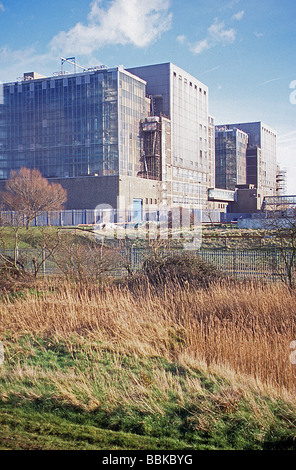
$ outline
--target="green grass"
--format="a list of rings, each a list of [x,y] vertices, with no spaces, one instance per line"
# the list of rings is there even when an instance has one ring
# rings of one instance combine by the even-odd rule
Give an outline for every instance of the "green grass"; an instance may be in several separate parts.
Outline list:
[[[37,338],[27,334],[13,340],[7,332],[5,340],[5,361],[0,370],[0,449],[54,449],[72,450],[111,449],[214,450],[296,449],[294,441],[295,433],[296,410],[282,400],[263,395],[220,376],[206,372],[202,369],[186,367],[162,357],[142,357],[118,351],[114,346],[75,337],[67,341],[51,337]]]
[[[178,449],[182,443],[167,439],[159,439],[136,435],[131,433],[111,431],[89,424],[78,424],[72,421],[69,415],[65,418],[59,416],[54,413],[39,411],[29,407],[24,407],[24,409],[14,408],[10,406],[0,406],[0,450],[107,450],[123,450],[130,449],[135,450],[156,449]],[[189,448],[184,442],[184,449]]]
[[[236,227],[223,226],[213,227],[210,225],[204,225],[202,228],[202,249],[222,249],[226,248],[231,249],[250,249],[271,248],[279,245],[279,242],[273,237],[269,237],[268,231],[264,230],[240,229]],[[30,227],[28,231],[23,227],[19,229],[18,236],[18,241],[19,249],[28,250],[38,248],[42,242],[43,232],[53,237],[58,233],[58,227]],[[14,236],[14,230],[10,227],[0,227],[0,238],[1,248],[5,246],[6,249],[13,249],[15,241]],[[73,227],[64,227],[62,233],[70,233],[84,237],[87,233],[92,231],[88,228],[81,228],[77,230]],[[125,246],[147,247],[147,240],[134,238],[125,240]],[[170,241],[171,246],[178,247],[182,247],[182,240],[175,239]],[[113,247],[114,243],[112,239],[107,242]]]
[[[18,231],[18,243],[19,249],[31,249],[36,248],[42,237],[43,231],[53,236],[57,233],[58,229],[57,227],[30,227],[27,231],[25,227],[21,227]],[[11,227],[6,227],[0,226],[0,238],[1,248],[9,249],[13,249],[15,244],[15,230]]]

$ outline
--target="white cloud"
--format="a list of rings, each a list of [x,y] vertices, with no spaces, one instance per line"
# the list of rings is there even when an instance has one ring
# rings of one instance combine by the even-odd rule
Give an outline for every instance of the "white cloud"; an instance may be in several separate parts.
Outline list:
[[[0,81],[14,81],[26,71],[34,70],[46,75],[51,75],[58,67],[57,58],[61,56],[70,56],[85,55],[84,66],[92,60],[90,67],[94,63],[100,63],[98,59],[94,60],[96,54],[103,46],[112,44],[133,45],[140,48],[145,47],[157,40],[163,32],[167,31],[171,26],[172,15],[169,11],[170,5],[170,0],[126,0],[105,0],[103,8],[103,0],[91,0],[86,25],[78,23],[68,31],[62,31],[53,37],[41,53],[38,43],[23,49],[14,50],[7,46],[0,47]]]
[[[225,4],[224,3],[224,8],[227,9],[233,9],[239,2],[240,4],[240,0],[232,0],[230,1]]]
[[[5,10],[5,5],[4,7],[3,3],[0,2],[0,11],[4,12]]]
[[[243,17],[245,12],[243,10],[239,12],[235,14],[234,14],[232,18],[239,21],[242,20]]]
[[[268,84],[271,83],[285,79],[287,77],[280,77],[276,78],[273,78],[265,81],[259,84],[259,86],[263,86]]]
[[[184,35],[181,35],[177,36],[177,41],[182,44],[184,44],[186,40],[186,36]]]
[[[91,4],[91,10],[88,16],[88,24],[78,23],[68,31],[62,31],[53,38],[50,44],[52,50],[63,52],[63,54],[83,54],[88,55],[106,45],[115,44],[125,45],[130,44],[140,48],[145,47],[149,45],[159,38],[161,34],[170,29],[172,16],[169,12],[170,0],[117,0],[109,1],[108,8],[103,8],[101,0],[93,0]]]
[[[208,29],[207,33],[207,37],[201,40],[195,44],[191,46],[192,53],[199,54],[206,50],[216,46],[220,44],[223,45],[230,44],[234,42],[236,38],[236,30],[231,28],[232,29],[225,29],[225,25],[223,21],[219,22],[217,18],[216,18],[213,23]]]
[[[21,76],[25,72],[37,71],[41,73],[46,73],[46,69],[52,65],[56,66],[56,57],[47,52],[40,54],[37,50],[35,43],[34,45],[23,49],[18,49],[14,50],[7,46],[0,47],[0,61],[1,65],[0,80],[3,82],[10,81],[14,81]]]
[[[205,71],[204,73],[210,73],[217,70],[221,68],[221,67],[219,64],[218,66],[212,67],[212,68]]]
[[[293,131],[285,134],[281,134],[277,139],[277,143],[280,145],[293,144],[296,148],[296,131]]]

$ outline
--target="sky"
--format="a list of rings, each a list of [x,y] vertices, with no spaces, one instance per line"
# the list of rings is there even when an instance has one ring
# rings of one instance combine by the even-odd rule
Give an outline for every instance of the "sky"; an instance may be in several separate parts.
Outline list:
[[[61,58],[75,57],[78,64],[86,68],[99,65],[132,67],[167,62],[172,62],[194,76],[209,87],[209,112],[215,119],[216,124],[262,121],[277,132],[277,146],[278,162],[287,172],[287,193],[296,195],[296,0],[171,0],[50,0],[0,0],[0,82],[14,81],[27,72],[34,71],[49,76],[61,70]],[[71,64],[64,64],[64,70],[73,71]]]

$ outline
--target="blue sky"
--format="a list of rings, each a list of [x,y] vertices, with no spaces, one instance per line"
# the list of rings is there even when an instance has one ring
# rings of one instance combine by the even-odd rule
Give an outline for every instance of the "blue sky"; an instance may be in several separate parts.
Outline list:
[[[25,72],[36,71],[48,76],[61,69],[60,57],[76,57],[76,62],[86,67],[102,64],[112,67],[119,65],[128,67],[171,61],[209,86],[209,110],[219,124],[232,122],[263,121],[278,132],[278,162],[288,170],[288,193],[296,194],[296,6],[295,0],[182,0],[52,0],[0,0],[0,82],[14,81]]]

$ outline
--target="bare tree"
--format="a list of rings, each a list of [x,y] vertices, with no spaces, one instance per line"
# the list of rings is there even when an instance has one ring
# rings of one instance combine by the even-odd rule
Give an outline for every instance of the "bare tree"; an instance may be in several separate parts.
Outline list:
[[[113,273],[114,274],[121,259],[118,249],[98,244],[95,239],[87,236],[81,236],[70,233],[64,233],[60,232],[60,239],[50,254],[55,263],[68,280],[72,280],[79,284],[84,283],[101,281]]]
[[[67,192],[61,185],[56,183],[50,184],[47,179],[43,177],[39,170],[35,169],[22,168],[17,172],[12,170],[10,176],[5,185],[5,191],[0,192],[0,199],[4,207],[10,211],[14,211],[23,216],[25,226],[28,228],[34,219],[39,215],[46,211],[60,210],[67,199]]]

